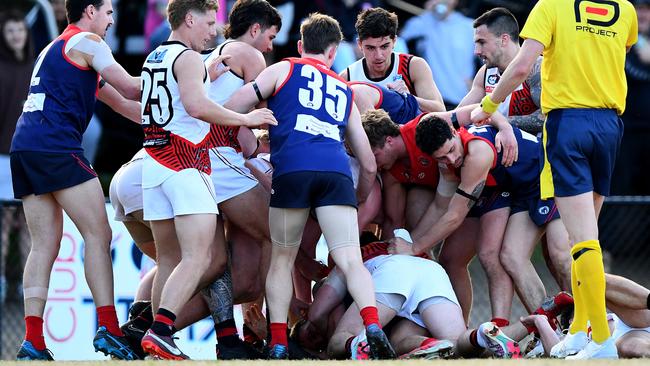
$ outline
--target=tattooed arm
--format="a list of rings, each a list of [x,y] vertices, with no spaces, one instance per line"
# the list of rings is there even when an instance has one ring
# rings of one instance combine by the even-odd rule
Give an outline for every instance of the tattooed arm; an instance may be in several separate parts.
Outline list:
[[[542,131],[542,127],[544,122],[544,116],[541,111],[541,105],[540,101],[541,95],[541,65],[542,59],[540,56],[535,63],[526,81],[529,85],[533,101],[538,108],[536,111],[529,115],[517,116],[513,116],[509,118],[511,124],[521,129],[534,135]]]
[[[408,247],[397,239],[391,241],[395,244],[388,250],[392,253],[408,254],[415,255],[424,253],[446,238],[460,226],[471,208],[479,198],[484,187],[489,172],[496,157],[491,147],[485,141],[475,140],[468,144],[468,151],[461,169],[461,180],[457,190],[451,199],[447,210],[435,224],[424,228],[424,232],[413,235],[414,243]]]

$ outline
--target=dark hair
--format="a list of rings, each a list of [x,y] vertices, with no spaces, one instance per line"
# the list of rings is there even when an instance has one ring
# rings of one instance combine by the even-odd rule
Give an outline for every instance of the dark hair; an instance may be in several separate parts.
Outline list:
[[[518,42],[519,38],[519,26],[517,20],[511,12],[505,8],[501,7],[497,7],[484,13],[473,22],[473,27],[477,28],[484,24],[490,32],[497,36],[500,36],[507,33],[514,42]]]
[[[172,30],[176,30],[184,21],[186,15],[191,11],[197,11],[203,13],[209,10],[219,10],[219,4],[217,0],[170,0],[167,7],[168,19]]]
[[[27,63],[32,64],[34,61],[34,52],[32,38],[30,29],[26,22],[24,15],[16,10],[11,10],[5,13],[0,13],[0,58],[6,60],[8,59],[23,64]],[[23,59],[21,60],[17,58],[14,51],[10,48],[5,39],[4,32],[5,25],[10,21],[23,23],[26,29],[27,37],[23,50]]]
[[[316,13],[311,13],[308,18],[303,21],[300,27],[300,33],[304,52],[312,54],[322,54],[330,45],[334,44],[338,45],[342,41],[343,37],[340,26],[337,20],[327,15]]]
[[[426,154],[431,155],[437,150],[445,144],[445,142],[453,137],[451,129],[448,123],[442,119],[432,114],[425,115],[427,116],[422,117],[416,128],[415,136],[416,146]]]
[[[70,24],[77,22],[80,20],[85,9],[90,5],[92,5],[96,8],[100,8],[104,4],[104,0],[65,0],[66,15],[67,19]]]
[[[358,15],[355,25],[355,27],[360,41],[369,38],[381,38],[387,36],[394,39],[397,35],[398,23],[397,15],[382,8],[371,8],[363,11]]]
[[[279,12],[267,0],[237,0],[233,6],[229,15],[229,22],[226,26],[224,33],[224,37],[228,39],[233,38],[237,38],[246,33],[249,28],[256,23],[259,23],[263,31],[275,25],[279,31],[282,26],[282,21]]]
[[[400,127],[394,122],[393,122],[387,112],[382,109],[375,110],[370,110],[364,113],[361,117],[362,123],[370,144],[371,148],[384,148],[386,137],[389,136],[396,137],[400,135]]]

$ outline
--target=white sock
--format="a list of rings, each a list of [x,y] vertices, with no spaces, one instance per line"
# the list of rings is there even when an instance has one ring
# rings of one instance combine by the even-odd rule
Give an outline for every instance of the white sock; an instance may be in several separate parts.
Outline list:
[[[484,331],[485,327],[493,325],[490,323],[482,323],[477,329],[477,343],[482,347],[487,349],[488,347],[488,341]]]

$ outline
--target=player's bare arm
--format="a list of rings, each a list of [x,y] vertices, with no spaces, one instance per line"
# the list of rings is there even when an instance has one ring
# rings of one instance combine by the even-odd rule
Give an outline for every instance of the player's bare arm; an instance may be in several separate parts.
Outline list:
[[[116,89],[109,84],[100,81],[99,89],[97,95],[98,99],[107,105],[116,112],[122,115],[132,121],[139,124],[141,123],[141,104],[140,102],[124,98]]]
[[[447,210],[450,202],[455,193],[460,181],[449,169],[445,164],[439,164],[439,180],[434,200],[412,230],[412,235],[418,236],[422,235],[441,218]]]
[[[255,126],[263,124],[270,124],[274,125],[278,123],[269,109],[262,109],[251,112],[245,115],[232,111],[211,101],[208,97],[203,86],[204,77],[207,77],[204,65],[199,54],[195,52],[185,52],[178,57],[174,67],[174,72],[177,78],[182,103],[187,112],[193,117],[210,123],[226,125],[236,125]]]
[[[407,192],[403,185],[388,171],[384,171],[382,174],[382,180],[383,186],[382,190],[383,196],[384,221],[382,227],[382,232],[391,237],[394,229],[405,227],[405,216],[406,198]]]
[[[454,232],[461,224],[469,211],[473,206],[483,190],[490,169],[493,163],[494,156],[490,146],[484,141],[477,140],[468,143],[468,151],[461,169],[461,181],[456,192],[450,201],[448,209],[434,225],[429,226],[423,234],[413,237],[414,241],[411,246],[402,240],[396,238],[394,242],[395,253],[415,255],[426,252]]]
[[[544,45],[539,41],[532,39],[526,39],[517,55],[506,69],[493,93],[489,96],[492,103],[501,103],[520,85],[524,82],[529,75],[537,59],[542,53],[544,49]],[[486,120],[491,114],[486,112],[481,108],[477,108],[472,114],[472,119],[474,122]]]
[[[412,78],[416,99],[421,109],[426,112],[430,112],[445,111],[446,109],[441,95],[433,79],[432,72],[425,60],[419,57],[413,57],[409,65],[409,71]]]
[[[485,96],[485,87],[484,83],[487,66],[483,65],[476,74],[472,83],[471,89],[465,96],[458,105],[457,109],[461,108],[461,107],[473,104],[480,103],[481,99]]]
[[[370,110],[374,110],[378,101],[379,101],[380,97],[379,91],[373,87],[363,84],[352,84],[350,86],[354,93],[354,101],[358,109],[360,114],[362,114]]]
[[[519,128],[534,135],[539,134],[542,130],[544,120],[544,116],[541,111],[541,67],[542,59],[538,58],[525,82],[529,85],[534,104],[539,108],[532,114],[521,116],[510,116],[509,119],[510,123]]]
[[[111,85],[121,94],[127,99],[136,100],[140,100],[140,78],[131,76],[123,67],[114,60],[111,50],[101,37],[95,34],[88,34],[67,52],[67,56],[79,66],[92,68],[99,73],[104,80]]]
[[[360,172],[357,189],[357,199],[360,204],[366,200],[372,189],[377,170],[376,162],[373,154],[366,134],[361,123],[361,118],[356,105],[352,102],[352,108],[346,130],[346,142],[350,147],[360,166]]]
[[[235,92],[224,106],[229,109],[238,112],[243,113],[250,110],[261,101],[268,99],[277,89],[286,78],[291,67],[289,62],[282,61],[270,66],[260,73],[254,81],[246,84]],[[260,94],[255,90],[255,85]]]

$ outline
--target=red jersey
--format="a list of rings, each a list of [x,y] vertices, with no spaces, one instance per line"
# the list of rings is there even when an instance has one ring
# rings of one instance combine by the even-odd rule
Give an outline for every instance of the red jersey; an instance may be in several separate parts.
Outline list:
[[[404,125],[400,126],[400,132],[408,154],[408,160],[404,159],[396,161],[390,171],[391,175],[401,183],[414,184],[436,188],[439,180],[439,173],[437,163],[431,156],[425,153],[416,146],[415,137],[415,131],[418,123],[425,114],[422,114]]]

